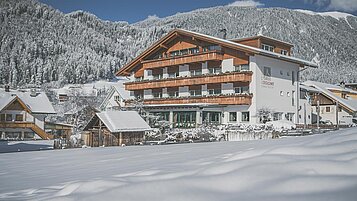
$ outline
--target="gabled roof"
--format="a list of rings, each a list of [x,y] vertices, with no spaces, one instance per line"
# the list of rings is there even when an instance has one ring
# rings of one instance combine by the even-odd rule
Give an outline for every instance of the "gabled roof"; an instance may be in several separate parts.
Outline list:
[[[199,33],[182,29],[174,29],[167,34],[148,48],[138,56],[130,62],[121,68],[116,74],[119,75],[129,75],[124,71],[130,70],[142,61],[146,57],[156,50],[161,47],[162,44],[179,35],[189,36],[194,38],[212,43],[217,44],[230,48],[246,52],[252,54],[257,54],[269,57],[276,58],[301,65],[306,66],[317,68],[318,67],[315,63],[301,59],[268,51],[262,49],[249,46],[241,44],[231,41]]]
[[[106,107],[106,106],[109,102],[111,98],[114,94],[116,91],[119,94],[122,99],[126,100],[130,99],[130,92],[124,89],[124,83],[128,81],[129,80],[120,80],[119,82],[113,83],[110,89],[110,90],[105,98],[101,104],[99,108],[101,108]]]
[[[27,105],[17,96],[12,96],[8,97],[0,98],[0,112],[5,109],[10,105],[16,101],[18,101],[23,107],[26,111],[31,112],[31,111]]]
[[[47,96],[44,92],[37,92],[36,96],[31,96],[31,92],[27,91],[20,91],[12,90],[9,92],[5,92],[5,90],[4,89],[0,89],[0,108],[1,108],[9,104],[14,98],[14,97],[18,97],[26,106],[32,113],[47,114],[54,114],[56,113],[52,105]]]
[[[349,99],[345,99],[341,97],[336,95],[332,92],[329,90],[338,90],[345,91],[346,89],[339,86],[330,84],[313,81],[307,81],[301,84],[304,84],[302,85],[313,87],[317,89],[324,95],[334,101],[338,101],[337,102],[348,110],[352,112],[357,112],[357,100]]]
[[[135,131],[147,131],[152,130],[151,128],[142,118],[136,111],[105,111],[107,112],[96,113],[96,115],[103,123],[108,128],[110,132],[123,132],[128,131],[126,132]]]

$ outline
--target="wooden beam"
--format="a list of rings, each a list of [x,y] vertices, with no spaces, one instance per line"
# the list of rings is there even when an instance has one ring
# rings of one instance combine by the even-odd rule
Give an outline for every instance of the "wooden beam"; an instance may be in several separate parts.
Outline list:
[[[163,44],[160,44],[160,47],[167,49],[169,48]]]

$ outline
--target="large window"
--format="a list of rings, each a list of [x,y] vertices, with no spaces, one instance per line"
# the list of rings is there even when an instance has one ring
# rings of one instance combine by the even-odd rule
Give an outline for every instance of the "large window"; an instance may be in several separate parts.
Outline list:
[[[273,121],[282,120],[282,113],[281,112],[277,112],[273,114]]]
[[[238,72],[245,71],[249,71],[249,64],[241,64],[243,65],[239,65],[235,66],[235,71]]]
[[[155,74],[157,75],[153,75],[153,79],[156,80],[162,79],[163,77],[163,75],[161,74]]]
[[[162,98],[162,92],[155,92],[154,94],[153,92],[153,97],[156,98]]]
[[[243,86],[241,87],[235,87],[234,90],[236,94],[240,94],[249,93],[249,86]]]
[[[217,68],[209,68],[209,74],[217,74],[221,73],[221,68],[219,67],[215,67]]]
[[[197,69],[195,70],[191,70],[190,72],[191,76],[197,76],[202,75],[202,69]]]
[[[173,112],[173,126],[179,128],[192,128],[196,127],[196,112],[194,111],[182,111],[178,112]]]
[[[219,88],[215,88],[217,89],[208,89],[209,95],[216,95],[221,94],[221,89]]]
[[[6,114],[6,121],[12,121],[13,119],[13,118],[12,114]]]
[[[200,90],[190,90],[190,95],[193,96],[201,96],[202,95],[202,91]]]
[[[264,50],[274,52],[274,46],[269,45],[265,44],[264,45],[263,43],[261,48]]]
[[[174,73],[169,73],[169,78],[174,78],[178,77],[179,73],[177,72],[172,72]]]
[[[168,96],[171,97],[178,97],[179,95],[179,91],[170,91],[169,93],[168,91]]]
[[[221,122],[221,112],[210,112],[204,111],[203,114],[203,122],[206,123],[220,124]]]
[[[288,55],[288,51],[287,50],[283,50],[283,48],[280,53],[284,55]]]
[[[250,117],[248,116],[250,116],[249,112],[242,112],[242,116],[241,121],[244,122],[249,122],[250,121]]]
[[[6,119],[6,114],[0,114],[0,121],[4,122]]]
[[[17,121],[23,121],[23,114],[16,114],[15,119]]]
[[[237,120],[237,112],[229,112],[229,121],[232,122],[236,122]]]

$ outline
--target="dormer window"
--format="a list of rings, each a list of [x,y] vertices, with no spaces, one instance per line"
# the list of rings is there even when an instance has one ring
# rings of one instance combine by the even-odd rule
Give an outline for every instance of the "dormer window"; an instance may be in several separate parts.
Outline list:
[[[264,50],[274,52],[274,46],[269,45],[265,44],[262,44],[261,48]]]

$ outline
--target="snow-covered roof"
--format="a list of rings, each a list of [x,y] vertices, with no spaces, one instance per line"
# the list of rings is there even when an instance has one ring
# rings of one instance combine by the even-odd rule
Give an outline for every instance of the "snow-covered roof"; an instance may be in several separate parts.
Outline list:
[[[199,35],[203,37],[210,38],[214,40],[229,44],[234,46],[241,47],[247,49],[251,49],[249,50],[255,51],[262,55],[278,58],[294,62],[297,62],[303,64],[303,65],[312,67],[316,68],[319,67],[315,63],[301,59],[273,52],[264,50],[259,48],[252,47],[247,45],[245,45],[231,41],[224,39],[219,38],[200,33],[195,32],[181,29],[177,29],[183,32],[191,33],[192,34]]]
[[[301,84],[300,85],[300,89],[305,91],[312,92],[321,92],[319,90],[313,87],[308,86]]]
[[[356,112],[357,110],[357,100],[351,99],[345,99],[341,97],[336,95],[332,92],[329,90],[338,90],[350,92],[355,93],[357,92],[349,89],[343,88],[339,86],[326,83],[319,82],[313,81],[307,81],[303,83],[303,85],[313,87],[317,89],[322,93],[328,97],[336,101],[337,101],[347,107],[351,110]]]
[[[31,111],[33,113],[50,114],[54,114],[56,113],[52,105],[47,96],[44,92],[37,92],[36,96],[31,96],[31,92],[23,90],[25,91],[9,90],[11,91],[6,93],[4,89],[0,89],[0,109],[2,109],[16,97],[16,96],[23,101],[26,105]]]
[[[116,132],[135,131],[147,131],[152,130],[151,128],[144,120],[136,111],[104,111],[106,112],[96,113],[96,115],[105,125],[111,132]]]
[[[113,84],[112,87],[118,92],[122,99],[123,98],[125,100],[131,99],[130,98],[130,92],[126,90],[125,89],[123,83],[116,83],[118,84]]]

